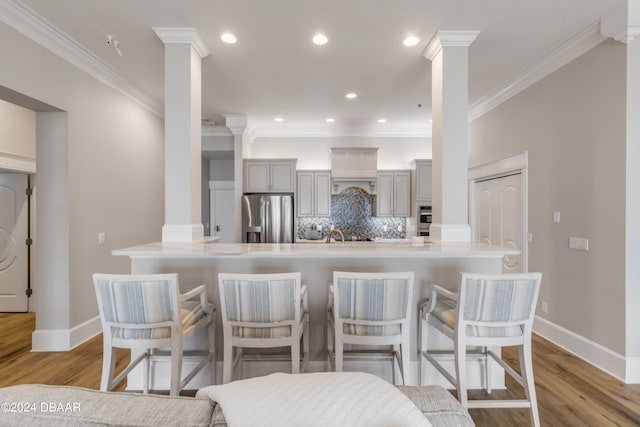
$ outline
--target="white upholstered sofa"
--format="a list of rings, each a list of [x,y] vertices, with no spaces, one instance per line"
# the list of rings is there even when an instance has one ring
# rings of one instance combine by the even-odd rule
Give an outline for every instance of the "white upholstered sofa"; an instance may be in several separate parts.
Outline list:
[[[227,426],[221,407],[211,400],[186,397],[173,397],[132,393],[102,392],[89,389],[66,386],[25,385],[0,388],[0,425],[5,427],[20,426],[138,426],[195,426],[222,427]],[[474,426],[473,422],[467,413],[447,390],[437,386],[416,387],[408,386],[399,386],[400,390],[412,400],[434,427],[457,426]]]

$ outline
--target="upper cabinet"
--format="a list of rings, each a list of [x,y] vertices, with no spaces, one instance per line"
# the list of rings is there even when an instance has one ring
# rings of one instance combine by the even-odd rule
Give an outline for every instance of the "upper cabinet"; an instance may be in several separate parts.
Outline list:
[[[400,170],[398,171],[379,171],[377,175],[377,216],[382,217],[407,217],[411,215],[411,175],[409,170]]]
[[[331,173],[328,171],[297,171],[297,213],[299,217],[331,217]]]
[[[291,192],[295,192],[295,185],[296,169],[297,159],[244,159],[244,166],[243,189],[244,193],[263,192],[268,193]]]
[[[432,201],[432,160],[421,160],[415,159],[416,169],[416,203],[418,204]]]
[[[331,148],[331,170],[332,178],[345,180],[354,179],[371,179],[375,180],[377,175],[377,154],[378,148],[357,147],[355,148]]]

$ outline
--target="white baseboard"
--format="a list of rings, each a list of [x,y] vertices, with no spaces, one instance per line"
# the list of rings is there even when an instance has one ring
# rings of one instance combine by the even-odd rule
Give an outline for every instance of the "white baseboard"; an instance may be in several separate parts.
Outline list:
[[[102,331],[99,315],[71,329],[53,330],[35,330],[32,335],[32,352],[48,352],[69,351],[98,334]]]
[[[63,330],[35,330],[32,334],[32,352],[49,352],[68,351],[70,348],[70,342],[69,329]]]
[[[634,365],[635,379],[633,382],[640,380],[640,359],[635,360],[627,359],[623,356],[603,346],[536,315],[534,323],[534,332],[569,352],[598,368],[624,382],[629,383],[627,376],[627,364],[630,363]]]

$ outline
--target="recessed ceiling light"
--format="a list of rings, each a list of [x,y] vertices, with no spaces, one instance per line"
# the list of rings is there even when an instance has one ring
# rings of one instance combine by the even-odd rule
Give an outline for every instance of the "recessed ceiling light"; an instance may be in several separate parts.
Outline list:
[[[350,93],[348,93],[344,96],[348,99],[353,99],[357,98],[357,94],[352,92]]]
[[[233,44],[237,42],[237,37],[230,33],[225,33],[220,36],[222,41],[229,44]]]
[[[420,40],[418,37],[414,36],[407,36],[409,37],[405,38],[403,42],[404,46],[410,47],[413,46],[417,45],[420,41]]]
[[[333,118],[327,118],[326,121],[327,123],[331,123],[335,122],[335,119]]]
[[[327,43],[328,41],[328,39],[326,35],[319,33],[318,32],[312,39],[313,43],[317,45],[323,45]]]
[[[276,117],[275,116],[274,121],[278,122],[282,122],[285,120],[281,117]]]
[[[379,123],[386,123],[387,121],[387,119],[383,118],[379,119],[376,121]]]

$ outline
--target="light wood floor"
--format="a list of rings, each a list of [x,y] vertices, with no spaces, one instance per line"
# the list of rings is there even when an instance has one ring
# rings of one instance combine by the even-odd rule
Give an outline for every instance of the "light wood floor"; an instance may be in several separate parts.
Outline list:
[[[542,426],[603,426],[640,426],[640,386],[626,385],[539,337],[534,337],[534,371]],[[0,387],[26,383],[70,385],[99,389],[102,355],[102,337],[98,336],[69,352],[53,353],[31,352],[31,334],[36,326],[34,314],[0,314]],[[522,409],[500,409],[482,410],[477,409],[469,411],[478,427],[508,427],[529,425],[529,411]],[[507,380],[508,391],[493,391],[492,398],[523,397],[520,387],[512,381]],[[517,366],[517,352],[505,349],[505,357],[513,366]],[[123,351],[118,354],[118,370],[128,362],[127,352]],[[470,397],[478,399],[484,392],[476,391],[470,393]],[[126,385],[122,384],[118,389],[122,391]]]

